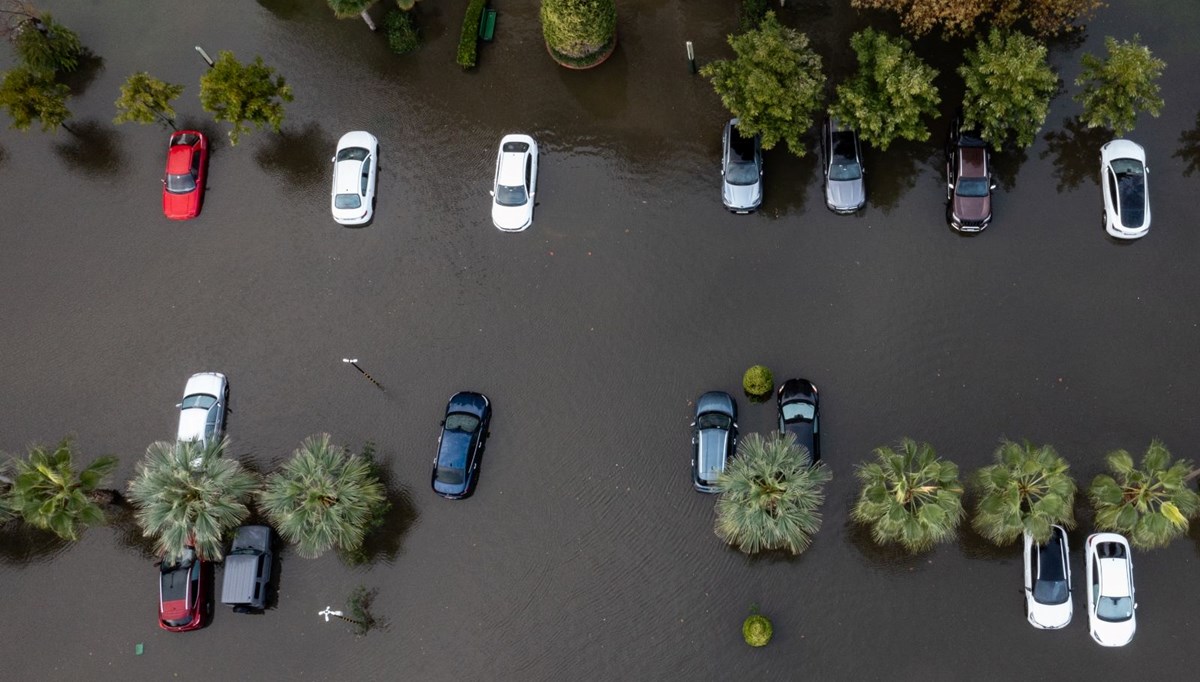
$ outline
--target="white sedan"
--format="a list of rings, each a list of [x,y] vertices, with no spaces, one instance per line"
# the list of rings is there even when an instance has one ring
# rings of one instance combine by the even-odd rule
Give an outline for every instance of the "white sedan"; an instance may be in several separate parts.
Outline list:
[[[340,138],[332,161],[334,165],[331,204],[332,215],[336,222],[343,225],[364,225],[372,220],[376,187],[378,142],[374,136],[364,131],[351,131]]]
[[[1024,585],[1026,601],[1027,619],[1036,629],[1059,629],[1069,624],[1073,614],[1071,595],[1071,577],[1069,563],[1069,547],[1065,529],[1053,524],[1050,537],[1044,544],[1037,544],[1029,533],[1024,533]]]
[[[1146,157],[1144,150],[1141,146],[1129,140],[1115,139],[1101,146],[1101,179],[1104,207],[1103,219],[1106,231],[1110,236],[1120,239],[1135,239],[1146,235],[1150,229],[1151,215],[1148,192]]]
[[[1117,647],[1131,642],[1136,629],[1135,613],[1136,609],[1130,547],[1125,537],[1114,533],[1098,533],[1088,536],[1086,544],[1087,578],[1088,587],[1087,598],[1090,634],[1095,641],[1104,646]]]
[[[183,400],[177,406],[180,410],[180,416],[177,437],[178,441],[199,441],[205,445],[218,441],[224,433],[229,392],[229,386],[224,374],[213,372],[205,372],[192,375],[185,385]]]
[[[521,134],[509,134],[502,137],[497,157],[494,185],[490,193],[493,198],[492,219],[495,226],[502,231],[521,231],[529,227],[532,223],[538,171],[538,147],[533,137]]]

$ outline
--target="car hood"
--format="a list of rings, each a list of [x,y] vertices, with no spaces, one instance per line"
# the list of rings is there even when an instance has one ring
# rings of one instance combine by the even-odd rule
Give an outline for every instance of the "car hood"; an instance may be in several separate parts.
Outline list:
[[[499,229],[507,231],[518,231],[526,229],[531,224],[532,216],[532,201],[527,201],[521,206],[503,206],[493,202],[492,219],[495,226]]]
[[[723,199],[726,206],[734,210],[751,210],[756,208],[761,204],[762,196],[762,181],[747,185],[735,185],[727,182],[723,183]]]
[[[197,217],[199,202],[199,191],[197,190],[184,194],[177,194],[163,190],[163,210],[166,218],[179,220]]]
[[[161,603],[160,616],[161,620],[170,626],[177,627],[187,624],[192,618],[192,613],[188,606],[188,601],[180,600],[165,601]]]
[[[865,202],[865,189],[862,179],[845,181],[828,181],[826,188],[826,197],[827,205],[834,210],[852,211],[862,207]]]
[[[205,435],[206,420],[209,410],[198,408],[181,409],[177,440],[181,441],[198,440],[203,440]]]
[[[965,197],[955,194],[953,200],[953,212],[960,220],[977,221],[981,221],[989,217],[991,212],[990,203],[990,196],[978,197]]]

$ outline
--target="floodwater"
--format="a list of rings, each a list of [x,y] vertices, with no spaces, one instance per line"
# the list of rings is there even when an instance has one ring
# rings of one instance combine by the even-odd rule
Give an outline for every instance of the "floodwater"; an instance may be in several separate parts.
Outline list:
[[[747,218],[720,209],[717,168],[723,110],[708,83],[688,73],[683,42],[693,40],[700,63],[729,54],[723,39],[736,25],[735,2],[621,1],[619,46],[609,62],[590,73],[560,69],[545,56],[535,2],[499,1],[496,42],[482,45],[478,69],[464,74],[453,62],[464,0],[426,0],[421,6],[426,42],[417,54],[397,59],[359,20],[335,21],[321,0],[172,3],[45,1],[55,18],[74,28],[97,56],[75,81],[73,135],[4,131],[0,137],[3,247],[0,251],[0,449],[11,453],[73,433],[84,455],[119,454],[118,488],[148,443],[172,436],[179,390],[192,371],[223,370],[232,382],[231,455],[268,472],[314,431],[355,448],[375,442],[399,508],[361,567],[283,552],[276,607],[258,617],[218,609],[205,630],[173,635],[156,628],[153,560],[125,521],[66,545],[9,529],[0,538],[0,655],[7,679],[270,679],[723,680],[766,675],[788,679],[960,679],[1186,677],[1200,612],[1200,532],[1136,557],[1139,634],[1125,649],[1103,650],[1088,638],[1082,589],[1075,594],[1076,620],[1063,632],[1037,632],[1023,620],[1019,549],[992,549],[972,533],[915,559],[874,545],[847,517],[856,492],[853,466],[901,435],[927,440],[967,473],[986,463],[1000,436],[1055,444],[1085,487],[1112,448],[1140,451],[1156,436],[1183,457],[1200,437],[1200,273],[1194,216],[1200,84],[1195,77],[1200,6],[1186,0],[1113,0],[1080,39],[1055,43],[1051,59],[1065,81],[1042,137],[1025,153],[999,156],[996,219],[984,234],[964,239],[945,227],[938,143],[961,87],[950,71],[963,44],[921,40],[921,52],[942,69],[943,113],[930,142],[867,152],[870,206],[858,217],[837,217],[824,210],[816,161],[768,152],[764,210]],[[691,401],[706,389],[738,390],[741,372],[754,362],[817,382],[824,396],[824,458],[833,469],[823,529],[803,557],[744,558],[712,535],[713,499],[690,490],[688,442]],[[1155,223],[1149,237],[1125,246],[1104,237],[1095,167],[1104,135],[1073,124],[1079,55],[1136,33],[1167,63],[1162,118],[1142,117],[1133,136],[1149,154]],[[111,125],[119,84],[137,69],[185,86],[179,121],[216,135],[207,200],[200,220],[176,225],[162,218],[158,196],[166,135],[159,128]],[[231,148],[195,98],[204,65],[191,47],[265,57],[296,89],[281,136],[256,131]],[[440,412],[452,392],[485,391],[496,410],[477,495],[465,502],[442,501],[426,487]],[[382,143],[377,219],[366,229],[341,229],[328,217],[328,159],[341,132],[370,129]],[[524,234],[501,234],[490,225],[488,190],[496,141],[513,130],[535,134],[543,150],[535,225]],[[790,3],[783,20],[808,31],[837,79],[853,70],[847,35],[871,20],[829,1]],[[360,639],[316,612],[340,604],[357,584],[378,590],[375,610],[389,625]],[[755,651],[741,643],[740,623],[754,603],[776,624],[772,645]],[[771,430],[773,406],[741,403],[743,432]],[[1081,502],[1073,544],[1078,587],[1090,514]],[[341,360],[352,357],[385,386],[382,393]]]

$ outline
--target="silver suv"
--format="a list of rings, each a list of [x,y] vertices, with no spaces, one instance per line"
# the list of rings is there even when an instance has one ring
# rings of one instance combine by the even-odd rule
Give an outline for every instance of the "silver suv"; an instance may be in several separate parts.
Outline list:
[[[237,529],[231,549],[224,562],[224,572],[221,602],[233,606],[236,613],[253,613],[265,609],[267,588],[272,572],[271,531],[268,526],[251,526],[243,526]]]
[[[740,119],[733,118],[725,126],[723,134],[723,152],[721,170],[723,178],[722,200],[725,207],[738,214],[747,214],[759,208],[762,202],[763,191],[762,182],[763,166],[760,136],[743,137],[737,128]]]

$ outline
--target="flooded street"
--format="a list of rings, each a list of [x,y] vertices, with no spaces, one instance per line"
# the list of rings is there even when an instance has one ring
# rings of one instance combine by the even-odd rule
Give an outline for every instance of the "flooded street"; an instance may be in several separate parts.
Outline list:
[[[359,20],[335,21],[324,0],[42,2],[99,57],[77,79],[71,133],[0,132],[0,312],[0,449],[10,454],[72,434],[84,456],[119,455],[113,487],[123,487],[148,444],[174,435],[180,391],[192,372],[223,371],[231,381],[230,455],[269,473],[313,432],[356,449],[371,440],[390,474],[396,508],[362,568],[282,550],[277,605],[259,617],[232,614],[218,603],[206,629],[178,635],[157,628],[154,560],[127,522],[92,530],[67,547],[10,527],[0,530],[0,656],[9,680],[451,680],[727,680],[768,675],[777,679],[1185,679],[1200,617],[1200,528],[1163,550],[1134,553],[1138,635],[1125,649],[1104,650],[1088,637],[1082,550],[1093,516],[1081,494],[1072,541],[1075,619],[1063,632],[1036,631],[1024,620],[1020,545],[997,550],[964,526],[960,540],[915,558],[876,546],[848,517],[859,488],[852,472],[878,446],[912,435],[970,473],[989,462],[999,437],[1054,444],[1084,490],[1113,448],[1141,454],[1155,436],[1186,459],[1200,439],[1200,233],[1195,226],[1200,102],[1200,5],[1191,0],[1112,0],[1078,40],[1053,42],[1050,57],[1065,86],[1034,146],[999,156],[995,221],[982,235],[964,238],[946,227],[940,144],[962,86],[954,72],[963,43],[920,40],[919,52],[941,71],[942,111],[929,142],[866,151],[868,208],[851,218],[824,209],[815,133],[805,158],[767,151],[763,210],[733,217],[720,207],[720,131],[728,115],[706,80],[688,74],[684,41],[693,40],[700,64],[731,54],[723,40],[738,22],[733,0],[620,0],[617,52],[602,67],[581,73],[560,68],[546,55],[535,0],[499,0],[495,42],[480,44],[479,68],[465,73],[453,62],[466,0],[423,0],[424,45],[399,58]],[[832,469],[821,533],[801,558],[745,558],[712,534],[714,497],[692,492],[688,469],[692,400],[708,389],[739,395],[742,433],[773,430],[776,408],[741,399],[741,372],[754,363],[817,383],[822,393],[822,458]],[[1136,33],[1165,62],[1162,117],[1142,116],[1130,136],[1147,151],[1154,224],[1146,239],[1118,245],[1102,231],[1097,149],[1109,135],[1073,124],[1079,56]],[[111,124],[120,84],[139,69],[187,88],[175,104],[180,123],[213,136],[208,190],[200,219],[177,224],[163,218],[159,196],[167,134],[158,127]],[[198,104],[198,79],[206,67],[192,47],[266,60],[295,88],[281,135],[254,130],[235,147]],[[476,494],[452,503],[429,491],[430,468],[445,400],[460,389],[487,393],[495,411]],[[340,134],[367,129],[381,140],[379,197],[372,226],[342,229],[329,217],[329,161]],[[508,132],[533,134],[542,149],[534,226],[522,234],[501,234],[488,218],[496,144]],[[782,21],[809,33],[834,83],[854,70],[849,34],[884,17],[854,13],[840,0],[790,2]],[[379,590],[374,611],[390,625],[361,638],[315,615],[360,585]],[[775,638],[765,650],[745,646],[739,628],[753,603],[775,622]],[[382,393],[341,360],[352,357],[387,389]]]

